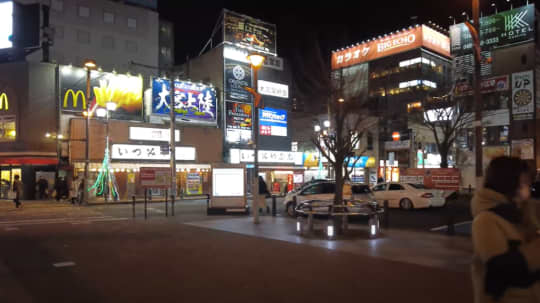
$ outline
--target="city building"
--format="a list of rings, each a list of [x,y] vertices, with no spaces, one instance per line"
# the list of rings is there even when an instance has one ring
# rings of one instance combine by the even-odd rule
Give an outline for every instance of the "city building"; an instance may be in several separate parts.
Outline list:
[[[278,56],[276,45],[276,32],[275,25],[224,9],[220,29],[214,33],[223,33],[223,36],[217,35],[211,37],[207,45],[216,47],[204,49],[200,56],[191,59],[177,68],[178,73],[189,79],[214,84],[219,94],[219,126],[223,132],[223,160],[227,163],[248,165],[248,180],[252,180],[254,155],[253,143],[255,131],[259,134],[258,146],[259,150],[258,160],[260,164],[259,173],[266,181],[271,190],[275,192],[283,192],[292,188],[295,180],[299,183],[303,183],[303,169],[302,154],[291,150],[291,130],[288,116],[291,109],[290,85],[292,81],[290,68],[284,59]],[[261,96],[264,107],[259,109],[259,129],[254,130],[253,118],[256,113],[253,95],[244,88],[255,86]],[[247,56],[253,53],[265,55],[264,65],[256,72],[251,66]]]
[[[378,118],[378,162],[379,172],[377,178],[390,179],[394,180],[399,179],[399,169],[422,167],[418,158],[418,148],[429,154],[438,154],[433,133],[423,127],[423,115],[412,115],[418,111],[424,111],[423,107],[434,97],[446,94],[451,90],[451,72],[450,45],[449,38],[443,30],[434,24],[425,24],[412,26],[338,50],[332,52],[332,65],[333,73],[342,75],[343,79],[354,81],[355,94],[367,94],[369,110]],[[431,163],[437,168],[440,163]],[[426,158],[420,154],[420,158]]]
[[[513,155],[530,162],[532,167],[540,168],[539,145],[539,111],[537,87],[539,82],[535,74],[539,72],[538,44],[535,40],[536,34],[536,17],[538,13],[533,3],[481,18],[480,25],[482,56],[481,72],[482,78],[480,87],[483,106],[482,119],[483,134],[482,145],[483,168],[485,168],[492,158],[502,155]],[[456,82],[454,96],[466,105],[464,110],[470,113],[470,123],[462,130],[457,143],[457,166],[461,169],[463,186],[475,186],[475,174],[474,129],[472,124],[475,107],[472,80],[473,69],[472,38],[465,25],[461,23],[450,27],[451,51],[454,58],[455,78]]]

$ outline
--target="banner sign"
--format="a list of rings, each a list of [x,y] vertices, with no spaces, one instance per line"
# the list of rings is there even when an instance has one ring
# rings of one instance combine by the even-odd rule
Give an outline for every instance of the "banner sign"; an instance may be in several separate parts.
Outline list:
[[[500,76],[484,79],[481,80],[480,87],[481,93],[490,93],[500,91],[505,91],[509,90],[509,79],[508,75],[503,75],[505,76]],[[456,83],[455,90],[455,96],[472,95],[473,93],[473,88],[467,80],[462,82]]]
[[[356,46],[332,53],[332,69],[338,69],[344,67],[350,66],[407,51],[418,48],[423,46],[447,57],[450,57],[450,41],[448,37],[424,25],[413,28],[388,35],[382,38],[360,44]]]
[[[401,172],[400,179],[401,182],[412,183],[418,183],[422,184],[429,189],[436,189],[454,191],[460,189],[460,173],[459,169],[453,168],[431,168],[427,169],[417,168],[406,168]]]
[[[533,83],[533,70],[517,73],[512,74],[512,114],[514,120],[523,120],[532,119],[535,105],[534,98]]]
[[[175,104],[174,108],[177,118],[189,122],[216,123],[217,119],[217,99],[215,89],[206,85],[184,81],[174,81],[174,96]],[[152,82],[152,114],[165,115],[169,115],[170,101],[170,80],[164,79],[154,78]]]
[[[292,163],[298,165],[303,165],[303,153],[299,152],[281,151],[276,151],[258,150],[258,161],[261,163]],[[254,150],[244,149],[231,149],[231,163],[235,163],[254,162]]]
[[[186,194],[189,195],[201,195],[202,193],[202,186],[201,177],[199,173],[189,173],[187,174],[186,183]]]
[[[249,92],[245,90],[245,87],[252,87],[252,81],[251,68],[249,64],[232,60],[225,59],[225,99],[229,101],[235,101],[251,103],[252,101],[252,96]]]
[[[303,155],[303,166],[308,167],[318,167],[319,165],[320,158],[318,153],[308,152],[304,152]]]
[[[347,162],[347,166],[350,167],[358,168],[375,167],[376,161],[374,157],[364,156],[359,156],[361,157],[354,156],[356,157],[352,157],[345,160]]]
[[[287,111],[285,110],[269,108],[259,109],[259,129],[260,135],[267,136],[287,136]]]
[[[480,18],[480,43],[483,50],[487,50],[502,47],[510,44],[534,40],[534,32],[535,12],[534,5],[531,4],[514,9],[501,12],[497,14]],[[457,55],[472,51],[473,44],[471,35],[468,29],[464,23],[450,26],[451,49],[452,55]]]
[[[233,102],[226,102],[226,127],[229,129],[237,129],[252,130],[252,105],[243,103]]]
[[[155,128],[141,127],[129,127],[129,140],[153,141],[161,141],[170,142],[170,129]],[[175,129],[175,142],[180,142],[180,131]]]
[[[171,184],[171,172],[170,168],[166,167],[140,167],[140,185],[145,188],[169,188]]]
[[[87,101],[86,90],[87,73],[85,69],[68,66],[62,66],[60,69],[60,104],[61,109],[66,112],[82,112],[90,108],[100,107],[105,109],[108,102],[114,102],[117,106],[115,111],[110,111],[111,119],[138,120],[142,119],[143,98],[142,96],[143,86],[143,81],[142,77],[122,74],[109,73],[97,71],[91,71],[90,78],[90,97]]]
[[[281,98],[288,98],[289,96],[288,85],[281,84],[262,80],[258,80],[258,92],[263,95],[273,96]]]
[[[276,26],[250,17],[229,11],[225,11],[224,16],[224,39],[223,41],[231,43],[237,46],[257,51],[265,52],[271,54],[276,55]]]
[[[111,150],[111,159],[120,160],[170,160],[170,154],[166,154],[164,155],[160,153],[160,145],[147,145],[125,144],[113,144]],[[194,161],[196,153],[195,147],[176,146],[175,149],[176,161]]]

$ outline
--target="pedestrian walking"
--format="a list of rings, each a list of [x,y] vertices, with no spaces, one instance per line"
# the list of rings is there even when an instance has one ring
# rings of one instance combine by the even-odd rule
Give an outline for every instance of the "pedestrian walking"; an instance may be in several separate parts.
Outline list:
[[[14,202],[17,209],[18,208],[23,204],[19,201],[22,196],[23,184],[20,180],[20,179],[19,175],[15,175],[14,178],[13,187],[13,191],[15,194]]]
[[[79,192],[80,192],[81,183],[78,177],[76,175],[71,182],[70,191],[70,196],[72,204],[75,204],[76,202],[80,204],[79,200],[80,198]]]
[[[485,178],[484,187],[477,190],[471,204],[471,211],[474,218],[472,229],[472,235],[474,255],[471,267],[475,302],[480,303],[502,302],[529,303],[540,302],[540,238],[536,221],[531,219],[537,215],[531,213],[530,206],[538,201],[531,201],[531,187],[532,175],[526,163],[518,158],[504,157],[495,158],[489,165]]]

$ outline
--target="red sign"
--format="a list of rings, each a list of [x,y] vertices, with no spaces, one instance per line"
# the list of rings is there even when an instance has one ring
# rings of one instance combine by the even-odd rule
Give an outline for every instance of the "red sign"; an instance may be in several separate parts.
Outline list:
[[[289,192],[293,190],[293,176],[294,175],[290,174],[288,175],[287,176],[287,192]]]
[[[340,51],[332,53],[332,69],[337,69],[370,61],[383,57],[407,51],[421,47],[425,47],[429,49],[445,56],[450,57],[450,42],[449,37],[426,26],[422,25],[414,28],[395,33],[373,41],[368,42]]]
[[[401,175],[401,180],[404,182],[414,182],[413,179],[419,181],[423,178],[423,183],[426,188],[438,189],[445,190],[453,190],[451,191],[459,190],[460,182],[460,173],[459,169],[455,168],[428,168],[424,169],[420,168],[408,168],[404,169]]]
[[[488,78],[482,80],[480,85],[481,93],[490,93],[498,91],[505,91],[509,90],[509,79],[508,75],[503,75],[505,76],[500,76]],[[473,87],[467,82],[466,82],[456,84],[455,91],[455,95],[469,95],[473,93]]]
[[[140,186],[148,188],[169,188],[171,184],[171,169],[167,167],[140,167]]]
[[[392,136],[393,141],[399,141],[400,139],[400,133],[398,132],[394,132],[393,131]]]

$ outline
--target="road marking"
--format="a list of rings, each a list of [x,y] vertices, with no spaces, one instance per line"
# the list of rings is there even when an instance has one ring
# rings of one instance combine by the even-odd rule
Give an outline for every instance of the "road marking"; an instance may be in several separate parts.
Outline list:
[[[75,266],[75,262],[71,261],[66,261],[64,262],[60,262],[51,264],[54,265],[52,266],[59,268],[64,267],[68,267]]]
[[[115,217],[99,217],[77,218],[71,218],[49,219],[42,219],[30,220],[18,221],[0,222],[0,226],[4,225],[13,226],[11,225],[21,226],[33,225],[56,224],[71,224],[75,225],[80,224],[90,224],[94,222],[102,222],[123,221],[129,219],[126,217],[113,218]]]
[[[448,225],[442,225],[444,226],[434,227],[436,228],[431,228],[430,231],[436,231],[443,230],[448,228]],[[471,221],[466,221],[462,222],[454,224],[454,227],[462,225],[470,224],[473,222]]]
[[[12,221],[0,221],[0,225],[4,225],[21,224],[28,223],[45,222],[66,221],[70,220],[85,219],[90,219],[88,220],[96,219],[113,218],[110,216],[97,216],[95,217],[90,217],[72,218],[68,217],[60,218],[53,218],[33,219],[18,220]]]
[[[20,229],[16,227],[15,227],[7,227],[6,226],[5,231],[16,231]]]

